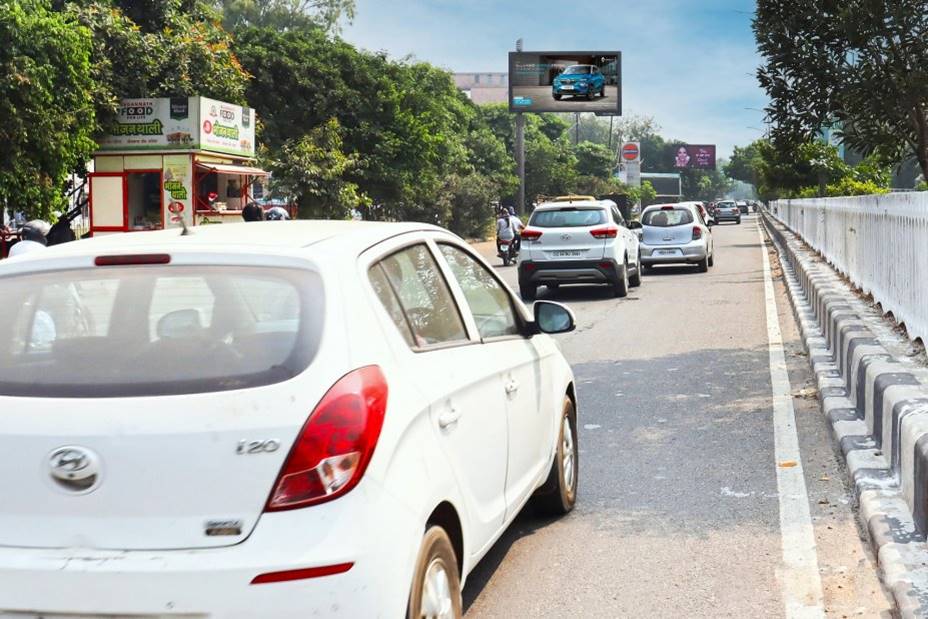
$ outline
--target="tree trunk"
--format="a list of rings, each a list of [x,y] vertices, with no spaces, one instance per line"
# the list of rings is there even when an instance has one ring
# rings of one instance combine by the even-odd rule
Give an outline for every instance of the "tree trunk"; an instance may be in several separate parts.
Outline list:
[[[924,106],[920,104],[913,109],[912,114],[916,132],[916,157],[921,168],[923,179],[928,183],[928,117]]]

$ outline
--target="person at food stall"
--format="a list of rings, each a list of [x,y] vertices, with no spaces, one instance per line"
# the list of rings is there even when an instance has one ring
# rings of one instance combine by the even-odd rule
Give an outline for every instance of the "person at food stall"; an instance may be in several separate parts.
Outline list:
[[[251,200],[242,211],[242,217],[246,222],[257,221],[262,221],[264,218],[264,211],[258,204]]]

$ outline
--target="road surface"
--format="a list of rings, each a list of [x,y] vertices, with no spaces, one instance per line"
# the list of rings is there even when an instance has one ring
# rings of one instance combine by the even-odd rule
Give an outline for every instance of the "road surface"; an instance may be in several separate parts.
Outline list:
[[[740,224],[715,227],[716,266],[704,275],[685,267],[666,267],[649,276],[625,299],[613,299],[605,288],[562,288],[556,297],[542,289],[540,298],[553,298],[571,305],[578,319],[578,330],[559,338],[565,354],[574,367],[579,387],[581,477],[577,509],[565,519],[552,522],[525,510],[469,577],[464,593],[467,618],[558,617],[776,617],[801,615],[786,610],[807,604],[812,617],[889,617],[889,602],[879,583],[873,558],[861,536],[845,476],[817,402],[812,381],[773,252],[769,296],[765,291],[764,250],[755,217],[749,216]],[[790,462],[773,438],[793,429],[775,422],[773,395],[776,389],[791,391],[801,462]],[[793,534],[806,506],[781,497],[777,478],[797,463],[802,467],[808,499],[809,549]],[[785,348],[789,385],[771,379],[767,306],[775,307]],[[817,564],[822,598],[797,599],[814,579]],[[784,566],[784,558],[798,556],[813,560],[805,573]],[[516,268],[498,266],[499,273],[516,289]],[[490,258],[491,243],[477,247]],[[783,522],[791,535],[780,535]]]

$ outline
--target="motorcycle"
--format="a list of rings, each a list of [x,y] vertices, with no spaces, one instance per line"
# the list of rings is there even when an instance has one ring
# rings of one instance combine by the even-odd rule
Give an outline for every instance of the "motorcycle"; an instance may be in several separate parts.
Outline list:
[[[508,266],[516,261],[518,254],[517,245],[514,240],[498,240],[498,255],[503,261],[503,266]]]

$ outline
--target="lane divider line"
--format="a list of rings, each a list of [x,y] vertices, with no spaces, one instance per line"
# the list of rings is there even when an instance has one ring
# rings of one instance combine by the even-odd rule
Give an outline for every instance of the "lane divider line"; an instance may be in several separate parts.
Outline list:
[[[775,464],[779,502],[782,560],[778,573],[786,619],[802,619],[825,618],[824,599],[807,491],[799,446],[792,396],[779,321],[769,256],[763,232],[758,220],[756,224],[763,256],[764,285],[772,392],[775,450]]]

